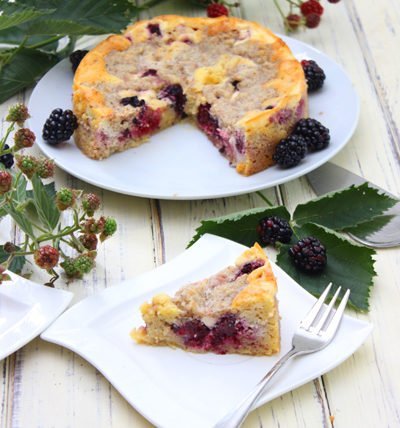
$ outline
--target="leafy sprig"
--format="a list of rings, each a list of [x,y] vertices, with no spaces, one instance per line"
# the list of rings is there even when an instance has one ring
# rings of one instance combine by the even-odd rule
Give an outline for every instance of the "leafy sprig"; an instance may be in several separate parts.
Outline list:
[[[381,229],[392,218],[383,214],[398,201],[365,183],[359,186],[352,186],[341,191],[332,193],[297,206],[291,215],[284,206],[273,206],[266,200],[270,207],[256,208],[213,219],[202,220],[188,246],[192,246],[204,233],[209,233],[233,240],[247,246],[252,246],[256,241],[263,245],[256,228],[262,219],[275,216],[288,220],[293,230],[293,235],[289,244],[278,244],[277,264],[309,292],[318,296],[330,281],[337,286],[341,285],[351,290],[350,304],[356,309],[362,311],[368,310],[370,290],[376,273],[374,269],[374,260],[375,250],[356,244],[340,232],[351,230],[363,231],[367,234]],[[297,269],[288,254],[288,249],[297,241],[308,236],[313,236],[321,241],[327,249],[328,264],[321,274],[308,274]],[[263,194],[258,194],[264,199]]]
[[[56,191],[54,182],[44,183],[43,179],[52,178],[54,171],[54,162],[48,159],[17,153],[24,148],[31,147],[34,141],[34,134],[27,128],[22,128],[29,114],[25,106],[20,104],[10,108],[7,119],[11,123],[0,141],[0,218],[9,215],[24,234],[20,243],[7,242],[0,246],[0,282],[9,279],[6,269],[20,274],[29,256],[33,258],[36,265],[45,270],[52,276],[47,285],[52,285],[59,276],[56,268],[61,267],[69,278],[79,278],[92,270],[95,265],[96,252],[98,244],[114,234],[117,228],[116,220],[102,216],[96,219],[94,216],[100,207],[100,198],[92,193],[86,193],[81,190],[62,188]],[[4,155],[15,155],[17,168],[12,170],[5,167],[1,160]],[[62,212],[66,210],[72,211],[72,222],[65,224]],[[9,147],[6,143],[16,127],[22,127],[14,133],[14,144]],[[75,254],[70,256],[69,246]]]
[[[156,4],[161,0],[150,0],[140,6],[129,0],[67,0],[17,0],[11,3],[7,0],[0,0],[0,44],[4,44],[5,48],[0,48],[0,104],[21,90],[31,85],[60,60],[68,55],[73,51],[78,38],[84,35],[99,35],[111,33],[117,33],[135,19],[140,11]],[[63,39],[62,47],[58,43]]]

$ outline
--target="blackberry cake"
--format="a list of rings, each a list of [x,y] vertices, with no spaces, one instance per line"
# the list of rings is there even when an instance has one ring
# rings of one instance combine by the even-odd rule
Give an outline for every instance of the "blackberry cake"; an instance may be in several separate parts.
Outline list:
[[[101,159],[141,144],[153,134],[187,117],[191,118],[241,175],[251,175],[273,164],[273,154],[277,143],[288,135],[298,120],[307,116],[307,85],[302,67],[282,40],[267,29],[255,23],[231,17],[209,18],[191,18],[171,15],[157,17],[148,21],[140,21],[127,28],[124,34],[110,36],[84,56],[75,74],[73,90],[73,103],[79,126],[75,134],[75,142],[85,154],[94,159]]]
[[[276,280],[268,260],[260,246],[256,243],[252,248],[248,249],[236,260],[235,264],[203,280],[183,286],[172,298],[165,294],[159,294],[153,297],[152,302],[141,305],[141,310],[145,325],[133,330],[130,336],[139,344],[177,347],[194,352],[213,352],[219,354],[232,353],[254,355],[271,355],[280,351],[279,315],[276,295],[277,289]]]

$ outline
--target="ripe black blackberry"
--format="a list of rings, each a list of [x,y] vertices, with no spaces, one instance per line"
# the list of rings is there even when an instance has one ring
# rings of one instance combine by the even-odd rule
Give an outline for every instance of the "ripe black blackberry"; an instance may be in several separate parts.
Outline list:
[[[298,121],[293,131],[293,135],[298,135],[302,136],[305,140],[309,151],[315,151],[320,150],[325,148],[329,145],[330,141],[330,134],[329,129],[316,120],[311,118],[306,118]]]
[[[78,126],[77,119],[71,110],[63,110],[59,108],[54,110],[53,110],[49,117],[46,121],[43,128],[42,135],[43,139],[50,144],[57,144],[61,142],[66,141],[71,137],[74,131]]]
[[[307,152],[307,143],[301,135],[291,135],[285,139],[281,140],[276,147],[275,152],[273,156],[273,160],[279,165],[284,168],[294,167],[300,163],[300,162],[305,156]]]
[[[304,72],[308,87],[308,92],[312,92],[322,88],[325,80],[326,76],[323,70],[315,61],[311,60],[302,60],[301,62]]]
[[[9,153],[1,156],[0,157],[0,164],[1,162],[4,166],[4,167],[8,169],[12,167],[14,163],[14,156],[10,153]],[[3,150],[5,150],[9,149],[9,147],[6,143],[3,147]]]
[[[289,254],[293,261],[295,265],[305,272],[310,273],[318,273],[322,271],[325,267],[327,263],[327,257],[326,250],[323,244],[317,239],[313,237],[309,236],[300,240],[289,249]]]
[[[71,63],[71,67],[74,73],[77,69],[80,63],[84,57],[89,51],[87,50],[76,50],[69,55],[69,59]]]
[[[293,232],[288,222],[284,219],[274,216],[272,217],[268,217],[261,219],[257,227],[257,232],[260,238],[261,242],[265,245],[271,244],[274,245],[278,241],[282,243],[289,243]]]

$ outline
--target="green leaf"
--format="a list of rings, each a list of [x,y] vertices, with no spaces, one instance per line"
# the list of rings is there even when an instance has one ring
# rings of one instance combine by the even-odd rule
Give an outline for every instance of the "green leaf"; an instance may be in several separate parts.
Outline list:
[[[393,219],[394,215],[384,215],[373,218],[375,219],[362,223],[352,228],[348,228],[343,231],[351,233],[361,238],[366,238],[371,235],[380,230],[385,226]]]
[[[320,274],[308,274],[301,271],[294,265],[288,253],[289,245],[282,245],[280,252],[277,257],[277,264],[305,289],[315,296],[319,296],[330,281],[336,286],[332,292],[340,285],[345,289],[349,288],[351,291],[349,302],[354,309],[362,311],[367,311],[369,307],[369,301],[370,289],[373,283],[373,278],[376,274],[374,267],[374,262],[373,257],[376,252],[372,249],[352,244],[351,242],[341,237],[332,230],[327,229],[314,224],[307,224],[295,228],[295,232],[299,239],[308,236],[313,236],[320,240],[325,246],[327,250],[327,265],[324,271]]]
[[[33,239],[34,239],[34,235],[31,223],[26,217],[23,212],[21,212],[17,210],[12,206],[10,204],[6,204],[4,207],[4,211],[11,216],[20,228],[21,230],[27,234]]]
[[[342,191],[329,194],[304,204],[298,205],[293,215],[293,219],[299,225],[307,223],[314,223],[322,225],[335,230],[343,230],[371,220],[375,217],[381,215],[398,202],[387,194],[380,193],[377,189],[369,187],[367,182],[359,186],[352,186]]]
[[[55,201],[53,195],[49,195],[49,191],[43,184],[40,178],[35,173],[31,179],[33,188],[33,200],[39,217],[41,221],[48,229],[52,231],[57,225],[60,217],[60,213],[55,204]]]
[[[50,54],[37,50],[24,48],[13,51],[13,55],[11,61],[6,64],[1,68],[0,77],[0,103],[6,101],[7,99],[21,90],[33,84],[43,74],[50,68],[57,63],[58,59],[55,55]]]
[[[252,246],[255,242],[259,242],[259,238],[256,229],[260,220],[266,217],[275,216],[289,220],[290,218],[290,214],[284,206],[276,206],[278,207],[257,208],[235,213],[225,216],[201,221],[201,225],[196,229],[196,233],[188,245],[188,248],[195,243],[203,234],[208,233],[230,239],[247,246]]]
[[[128,25],[137,14],[139,10],[130,0],[115,0],[111,1],[107,0],[70,0],[66,1],[62,0],[53,0],[51,5],[57,9],[53,14],[49,15],[44,19],[39,19],[33,22],[27,29],[27,34],[50,34],[89,35],[102,34],[119,32],[123,28]],[[27,3],[37,7],[44,7],[48,2],[31,0]]]
[[[30,21],[44,15],[51,13],[55,11],[55,9],[49,9],[39,10],[29,7],[24,7],[20,4],[18,5],[2,0],[0,3],[0,10],[3,12],[0,16],[0,30],[2,30],[19,25],[25,22]]]
[[[27,185],[27,181],[25,177],[21,173],[16,176],[14,176],[13,185],[13,197],[14,201],[18,203],[22,203],[26,201],[27,197],[27,193],[26,189]]]
[[[15,273],[21,273],[23,267],[26,261],[26,260],[25,256],[14,256],[11,262],[8,267],[9,270]],[[10,256],[10,254],[4,251],[4,246],[0,244],[0,264],[1,264],[8,260]],[[19,251],[22,249],[20,247],[16,246],[16,250]]]

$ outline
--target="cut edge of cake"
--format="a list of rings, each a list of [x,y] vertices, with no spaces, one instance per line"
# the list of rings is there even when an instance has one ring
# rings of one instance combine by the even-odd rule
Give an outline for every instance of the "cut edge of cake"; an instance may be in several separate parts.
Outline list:
[[[261,247],[257,244],[246,250],[236,260],[234,264],[203,280],[183,286],[176,293],[174,297],[161,293],[154,296],[150,302],[143,303],[140,309],[146,325],[131,330],[131,337],[139,344],[176,347],[193,352],[211,352],[219,354],[234,353],[252,355],[271,355],[280,352],[280,339],[278,303],[276,298],[277,288],[276,280],[269,261]]]

